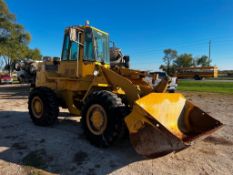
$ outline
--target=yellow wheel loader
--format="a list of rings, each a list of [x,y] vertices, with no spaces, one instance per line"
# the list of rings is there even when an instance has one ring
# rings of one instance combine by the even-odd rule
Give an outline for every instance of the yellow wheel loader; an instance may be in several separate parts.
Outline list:
[[[166,92],[168,81],[166,80],[161,81],[156,87],[145,81],[147,72],[114,66],[114,68],[110,68],[109,47],[109,34],[88,25],[82,26],[73,26],[65,29],[63,46],[61,60],[40,63],[38,67],[35,86],[30,92],[28,105],[29,113],[34,124],[42,126],[46,126],[53,125],[57,120],[59,113],[59,107],[67,108],[71,114],[81,116],[81,123],[85,134],[88,140],[97,147],[107,147],[111,145],[121,136],[125,126],[128,130],[131,142],[136,151],[140,154],[147,157],[154,157],[181,150],[189,146],[193,140],[209,134],[222,126],[220,122],[214,119],[206,113],[186,100],[183,95],[176,93],[171,94]]]

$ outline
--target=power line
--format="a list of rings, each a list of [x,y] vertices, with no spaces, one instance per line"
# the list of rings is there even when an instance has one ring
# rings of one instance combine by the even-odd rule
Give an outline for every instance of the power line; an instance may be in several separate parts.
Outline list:
[[[191,49],[189,48],[195,49],[200,48],[204,48],[203,46],[207,44],[208,42],[209,48],[209,57],[211,56],[211,52],[210,54],[212,43],[213,40],[212,39],[210,43],[210,41],[201,42],[191,43],[190,44],[174,45],[176,46],[172,48],[174,49],[183,47],[181,48],[184,49]],[[152,49],[148,51],[140,52],[136,52],[139,50],[133,49],[135,50],[136,50],[136,51],[131,54],[136,54],[141,56],[146,55],[154,55],[162,53],[164,49],[164,46],[162,49],[160,46],[160,49]],[[223,43],[233,42],[233,40],[229,39],[230,40],[214,40],[214,44],[225,44]]]
[[[158,47],[157,48],[157,49],[152,48],[150,49],[145,50],[147,49],[140,50],[142,49],[135,49],[134,47],[134,50],[138,51],[134,53],[140,54],[141,53],[146,53],[160,51],[165,49],[163,48],[170,48],[169,44],[165,44],[167,45],[162,45]],[[202,44],[203,45],[207,43],[209,41],[207,40],[201,40],[197,42],[192,42],[186,43],[188,42],[184,43],[174,44],[171,44],[176,46],[174,47],[181,47],[185,46],[198,45]]]
[[[205,44],[209,42],[209,39],[205,38],[207,39],[202,39],[194,41],[185,42],[173,43],[165,44],[161,45],[158,47],[156,47],[161,49],[156,49],[156,51],[159,50],[163,49],[167,47],[168,48],[170,47],[169,44],[172,45],[179,46],[193,45],[197,45],[200,44],[205,43]],[[233,41],[232,39],[228,39],[233,37],[231,36],[229,37],[209,37],[211,38],[213,42],[229,42]],[[155,51],[155,48],[142,49],[141,47],[139,48],[134,47],[134,51],[135,50],[139,51],[136,53],[141,53],[142,51],[142,53],[146,52]]]
[[[209,62],[211,59],[211,39],[209,42]]]

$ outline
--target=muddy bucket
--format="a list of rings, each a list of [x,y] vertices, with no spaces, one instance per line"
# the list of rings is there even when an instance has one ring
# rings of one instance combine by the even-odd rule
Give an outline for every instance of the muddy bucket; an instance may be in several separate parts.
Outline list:
[[[129,130],[131,143],[138,154],[148,157],[156,157],[164,155],[172,152],[181,150],[189,146],[195,140],[199,138],[205,137],[222,126],[222,123],[212,117],[202,110],[186,100],[182,94],[174,93],[176,94],[166,93],[152,93],[134,102],[134,106],[132,111],[125,119],[126,124]]]

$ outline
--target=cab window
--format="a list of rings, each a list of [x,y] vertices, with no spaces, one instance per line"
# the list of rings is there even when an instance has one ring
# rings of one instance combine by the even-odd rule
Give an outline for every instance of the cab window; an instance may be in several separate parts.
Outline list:
[[[96,60],[100,62],[105,62],[103,63],[109,64],[110,59],[109,56],[109,44],[108,35],[95,30],[93,30],[93,34],[96,48]]]
[[[85,35],[84,50],[84,60],[94,61],[95,60],[93,46],[93,41],[92,30],[88,28],[85,31]]]
[[[73,42],[75,41],[71,42],[71,47],[70,56],[70,60],[77,60],[77,59],[79,56],[79,44],[77,42],[79,41],[75,42]],[[78,37],[77,38],[78,40]]]
[[[63,47],[62,56],[61,60],[63,61],[68,60],[69,56],[69,36],[67,33],[64,38]]]

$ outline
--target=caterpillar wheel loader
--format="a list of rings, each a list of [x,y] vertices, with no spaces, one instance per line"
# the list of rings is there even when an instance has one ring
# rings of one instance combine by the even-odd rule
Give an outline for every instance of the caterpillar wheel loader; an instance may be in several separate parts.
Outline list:
[[[39,63],[36,79],[35,87],[32,88],[29,96],[28,107],[30,116],[35,125],[48,126],[55,124],[59,114],[59,107],[67,108],[71,114],[81,116],[81,125],[88,140],[97,147],[107,147],[113,144],[122,134],[123,129],[128,128],[129,137],[133,146],[137,153],[146,157],[156,157],[181,150],[189,146],[194,140],[208,135],[222,126],[223,124],[185,99],[184,95],[177,93],[166,93],[167,81],[165,80],[155,87],[144,81],[147,72],[114,66],[114,68],[110,68],[109,45],[109,36],[107,33],[88,25],[82,26],[72,26],[65,29],[61,60],[50,62]]]

